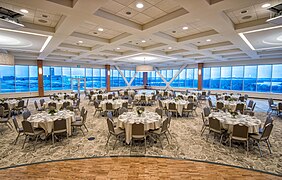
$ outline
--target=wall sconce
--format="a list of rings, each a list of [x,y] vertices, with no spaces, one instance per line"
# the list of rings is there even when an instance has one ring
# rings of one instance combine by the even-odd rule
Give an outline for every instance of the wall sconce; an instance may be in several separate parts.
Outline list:
[[[110,70],[108,70],[107,73],[108,76],[110,76]]]
[[[42,67],[39,67],[38,71],[39,75],[42,75],[43,74]]]
[[[202,73],[202,69],[198,69],[198,74],[200,77]]]

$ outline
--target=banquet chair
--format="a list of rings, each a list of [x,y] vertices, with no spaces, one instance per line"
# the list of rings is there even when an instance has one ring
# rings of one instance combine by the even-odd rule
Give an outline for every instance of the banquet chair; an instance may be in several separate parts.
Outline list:
[[[254,116],[254,111],[256,104],[255,102],[250,110],[244,110],[244,115],[247,115]]]
[[[262,157],[262,153],[260,147],[260,142],[266,142],[267,144],[268,149],[270,153],[271,154],[272,154],[271,150],[271,146],[269,140],[269,138],[273,128],[273,124],[271,123],[270,123],[266,125],[262,133],[260,134],[250,135],[250,138],[254,140],[257,144],[260,152],[260,156]]]
[[[224,108],[224,103],[220,101],[219,100],[216,104],[216,110],[223,110]]]
[[[10,109],[9,104],[6,102],[5,101],[2,105],[4,108],[4,113],[7,114],[9,113]]]
[[[146,96],[144,95],[142,95],[140,96],[139,105],[146,105],[147,101],[146,103]]]
[[[103,100],[103,98],[101,94],[98,94],[97,97],[97,99],[99,102]]]
[[[40,107],[39,108],[36,100],[34,102],[35,109],[40,112],[40,111],[44,111],[44,109]]]
[[[268,101],[269,108],[267,112],[268,113],[272,114],[273,111],[276,111],[278,114],[278,108],[277,104],[274,104],[274,102],[272,98],[269,98]]]
[[[246,110],[251,110],[253,106],[254,102],[253,100],[249,100],[248,104],[246,108]]]
[[[160,108],[156,108],[155,111],[160,117],[161,115],[161,120],[163,117],[163,110]]]
[[[168,117],[163,121],[162,126],[162,127],[156,130],[152,131],[150,131],[150,135],[156,135],[156,136],[160,143],[162,150],[163,148],[162,143],[160,139],[161,135],[165,135],[165,136],[167,140],[169,145],[169,140],[166,133],[170,131],[168,131],[169,122]]]
[[[99,112],[98,118],[103,110],[102,111],[102,107],[99,106],[99,103],[96,99],[94,102],[95,111],[93,115],[94,116],[95,116],[97,111]]]
[[[128,109],[128,102],[123,102],[122,104],[122,108],[123,107],[127,109]]]
[[[28,108],[29,100],[28,98],[26,102],[26,104],[22,107],[25,109],[27,109]]]
[[[235,112],[239,112],[238,111],[242,114],[244,113],[244,109],[245,105],[244,103],[239,103],[236,105]]]
[[[280,103],[282,102],[278,103],[278,114],[280,115],[282,112],[282,103]]]
[[[45,102],[45,100],[44,99],[40,99],[39,102],[40,102],[40,106],[43,107]]]
[[[0,124],[4,124],[8,126],[10,130],[11,129],[12,131],[12,126],[10,122],[9,122],[11,114],[11,110],[7,115],[5,114],[4,113],[4,107],[2,106],[0,106]]]
[[[211,110],[216,110],[216,106],[214,105],[213,104],[210,97],[209,99],[208,97],[208,103]]]
[[[95,99],[91,97],[93,96],[89,94],[88,95],[88,100],[89,100],[88,104],[94,103]]]
[[[241,102],[244,102],[245,101],[245,97],[244,96],[241,96],[237,99]]]
[[[18,124],[17,120],[15,116],[13,116],[12,121],[13,119],[13,123],[18,134],[14,142],[14,144],[15,146],[17,142],[20,135],[23,134],[24,130],[23,132],[23,128],[20,128]]]
[[[110,138],[111,136],[115,136],[116,140],[113,147],[113,151],[115,148],[116,143],[117,141],[119,137],[120,139],[120,136],[125,134],[125,131],[122,129],[118,127],[115,128],[114,125],[114,121],[109,118],[107,118],[108,134],[108,136],[107,141],[105,146],[107,146]]]
[[[229,136],[229,146],[231,149],[232,141],[232,140],[241,141],[247,142],[246,143],[246,149],[248,154],[249,148],[249,144],[248,140],[249,142],[248,131],[248,126],[241,124],[237,124],[233,126],[233,128],[232,132]]]
[[[1,111],[0,117],[7,117],[10,111],[9,107],[8,110],[5,106],[5,102],[4,104],[1,104],[0,106],[1,108],[2,106]]]
[[[82,121],[83,117],[84,114],[86,110],[84,106],[83,106],[80,111],[79,116],[76,116],[76,121]]]
[[[220,135],[220,144],[221,144],[223,136],[225,132],[225,130],[222,130],[221,127],[219,120],[215,118],[211,117],[209,117],[209,132],[207,136],[207,141],[208,139],[210,134],[213,132],[215,136],[216,134]]]
[[[113,94],[108,94],[108,99],[110,99],[108,100],[113,99]]]
[[[266,118],[265,122],[262,128],[259,128],[259,133],[261,134],[264,130],[267,124],[273,124],[273,117],[272,119],[271,115],[268,115]]]
[[[66,119],[62,118],[64,119],[58,119],[54,121],[54,127],[52,131],[52,141],[53,145],[54,143],[55,134],[60,134],[64,132],[66,133],[68,139],[67,124]]]
[[[68,106],[66,109],[70,111],[74,111],[73,107],[72,106]]]
[[[112,112],[114,114],[115,111],[113,107],[113,104],[109,102],[106,102],[106,110],[104,111],[108,112]]]
[[[85,136],[85,135],[82,129],[82,126],[84,126],[88,133],[88,130],[85,123],[86,123],[86,121],[88,112],[87,109],[83,115],[82,120],[83,121],[78,121],[72,122],[71,126],[74,128],[76,127],[76,128],[80,127],[79,128],[82,132],[84,136]]]
[[[43,129],[34,129],[31,123],[32,122],[26,121],[22,121],[23,132],[25,136],[24,142],[22,148],[23,150],[25,145],[25,144],[28,139],[28,137],[33,136],[31,137],[35,137],[35,140],[33,144],[34,148],[35,151],[35,146],[37,142],[39,136],[45,132]]]
[[[165,90],[163,96],[167,97],[168,96],[168,92],[166,91]]]
[[[31,115],[31,112],[29,110],[25,110],[22,114],[23,118],[23,120],[27,120]]]
[[[131,155],[133,140],[144,140],[145,146],[145,155],[146,153],[146,136],[147,136],[144,129],[144,124],[142,123],[136,124],[138,123],[134,123],[133,125],[132,123],[132,135],[130,143],[130,153]]]
[[[183,110],[183,113],[187,113],[187,117],[189,117],[190,112],[191,113],[193,117],[193,111],[194,103],[190,102],[189,102],[186,109],[184,106]]]
[[[246,102],[249,96],[248,95],[248,94],[246,94],[244,95],[244,99]]]
[[[201,137],[207,127],[209,127],[209,121],[208,116],[210,115],[211,111],[209,107],[204,107],[203,110],[202,114],[201,112],[202,118],[203,123],[201,131]]]
[[[65,101],[65,103],[64,101],[61,109],[65,109],[69,106],[71,105],[69,101]]]
[[[124,108],[126,107],[121,107],[120,109],[119,107],[118,114],[120,115],[126,112],[128,112],[128,109]]]
[[[132,110],[134,105],[136,105],[136,101],[133,101],[134,98],[130,97],[128,99],[128,105],[127,109],[130,110]]]
[[[14,108],[14,112],[15,111],[18,113],[22,112],[24,108],[24,100],[20,100],[18,103],[18,105]]]
[[[177,108],[176,109],[176,104],[172,102],[171,101],[168,105],[168,111],[176,114],[176,117],[178,117]]]
[[[80,99],[75,99],[73,102],[73,106],[74,110],[80,110]]]

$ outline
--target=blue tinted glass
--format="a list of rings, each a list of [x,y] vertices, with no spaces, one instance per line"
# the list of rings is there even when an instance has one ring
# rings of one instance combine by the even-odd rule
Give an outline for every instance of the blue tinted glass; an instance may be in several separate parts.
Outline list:
[[[86,88],[88,88],[92,89],[93,87],[93,70],[90,68],[86,68]]]
[[[71,68],[71,72],[72,76],[70,77],[75,78],[85,78],[85,69],[83,68]]]
[[[256,91],[256,87],[257,73],[257,66],[245,66],[244,77],[244,91]]]
[[[210,68],[203,68],[203,88],[208,88],[206,89],[210,88],[210,84],[211,70]]]
[[[270,65],[259,65],[258,68],[257,86],[257,91],[260,92],[270,92],[271,79],[272,71],[272,66]]]
[[[282,93],[282,64],[278,64],[280,65],[273,65],[272,76],[272,92],[275,93]]]
[[[187,70],[186,77],[186,87],[191,88],[193,87],[194,71],[194,69],[185,69]]]
[[[242,66],[233,66],[232,69],[232,88],[230,89],[235,90],[243,90],[243,83],[244,67]]]
[[[179,74],[178,79],[179,77],[179,87],[183,87],[181,88],[185,87],[185,83],[186,73],[186,69],[182,69],[184,70]]]
[[[63,89],[71,89],[71,68],[69,67],[62,67],[62,75]]]
[[[211,89],[219,89],[220,85],[220,67],[212,67],[211,70],[211,82],[210,80],[211,85]]]
[[[193,84],[193,88],[198,88],[198,68],[195,68],[194,71],[194,75]]]
[[[104,69],[100,69],[101,75],[101,87],[104,88],[106,87],[106,70]],[[95,86],[95,85],[94,84],[94,86]]]
[[[179,74],[172,82],[170,85],[173,87],[179,87]],[[172,70],[172,78],[170,80],[180,71],[178,70]]]
[[[15,68],[16,85],[15,90],[17,92],[28,92],[29,90],[29,70],[28,66],[26,66],[16,65]]]
[[[52,90],[51,89],[51,80],[50,67],[48,66],[43,66],[43,77],[44,91]]]
[[[60,67],[52,67],[50,68],[51,74],[51,89],[54,90],[61,90],[62,88],[62,68]]]
[[[221,67],[221,78],[220,85],[220,89],[230,90],[231,88],[231,67]]]
[[[38,91],[38,70],[37,66],[29,66],[29,91]]]
[[[14,66],[5,66],[0,65],[0,72],[1,86],[1,90],[0,88],[1,93],[11,92],[15,92],[15,70]]]
[[[93,87],[96,88],[100,88],[101,86],[101,79],[105,78],[106,77],[101,77],[101,69],[93,69]],[[105,71],[104,69],[103,71]]]

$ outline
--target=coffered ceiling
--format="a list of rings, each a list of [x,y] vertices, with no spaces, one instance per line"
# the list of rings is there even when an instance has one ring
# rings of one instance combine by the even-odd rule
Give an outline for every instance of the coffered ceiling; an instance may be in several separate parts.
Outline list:
[[[0,0],[0,7],[4,7],[23,14],[20,21],[26,26],[17,30],[39,33],[47,36],[43,38],[33,39],[21,33],[12,35],[16,40],[24,37],[28,40],[33,42],[33,48],[22,47],[12,48],[0,43],[0,49],[6,49],[14,55],[16,59],[41,59],[47,61],[82,63],[97,65],[118,65],[122,67],[134,67],[145,62],[129,57],[147,57],[146,63],[159,67],[178,66],[185,64],[192,64],[210,62],[255,60],[263,58],[282,58],[282,52],[282,42],[281,28],[272,28],[274,26],[265,22],[271,12],[261,6],[268,2],[272,6],[282,3],[282,0],[179,0],[97,0],[93,1],[79,0]],[[53,37],[43,51],[39,52],[48,35]],[[271,28],[266,31],[259,31],[259,33],[248,33],[265,28]],[[137,3],[142,3],[144,8],[137,8]],[[26,9],[29,13],[22,13],[21,9]],[[150,55],[159,59],[150,60]],[[265,43],[265,40],[271,40],[270,44]],[[8,35],[2,33],[0,36]]]

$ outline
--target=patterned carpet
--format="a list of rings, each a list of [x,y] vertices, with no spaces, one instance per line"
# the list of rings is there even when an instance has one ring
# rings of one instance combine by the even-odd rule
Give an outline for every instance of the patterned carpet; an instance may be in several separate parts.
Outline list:
[[[173,118],[171,124],[171,128],[172,137],[169,144],[164,136],[161,138],[164,149],[161,149],[159,142],[155,143],[151,140],[147,145],[147,151],[144,155],[144,145],[136,143],[132,150],[131,155],[138,155],[161,156],[180,158],[185,158],[203,160],[228,164],[275,173],[282,175],[282,119],[274,115],[274,128],[270,140],[272,147],[273,154],[269,154],[266,144],[261,145],[263,156],[261,159],[257,146],[250,145],[250,150],[247,155],[243,145],[233,143],[231,150],[228,146],[220,144],[216,137],[215,141],[211,135],[208,142],[206,139],[207,130],[202,137],[200,131],[202,126],[202,122],[200,114],[202,108],[197,108],[197,116],[186,118]],[[17,133],[8,129],[5,125],[0,125],[3,134],[0,139],[0,167],[5,167],[22,164],[62,159],[97,156],[130,155],[130,147],[121,141],[118,142],[114,151],[112,147],[116,138],[111,138],[108,147],[105,146],[107,138],[107,128],[106,119],[102,117],[93,116],[94,110],[94,105],[88,105],[88,100],[82,98],[81,106],[85,106],[88,111],[87,124],[89,131],[88,133],[84,128],[85,136],[79,131],[68,139],[64,138],[53,145],[51,141],[41,141],[36,145],[36,149],[34,152],[32,143],[27,143],[25,149],[21,149],[24,137],[20,137],[17,145],[13,145],[13,142],[16,137]],[[264,105],[258,106],[256,115],[264,123],[266,116]],[[30,99],[29,109],[35,114],[33,102],[36,99]],[[157,105],[149,107],[145,109],[153,112]],[[20,114],[17,118],[19,122],[23,119]],[[89,137],[95,137],[95,140],[91,141],[88,140]],[[266,101],[259,101],[259,103],[266,103]]]

